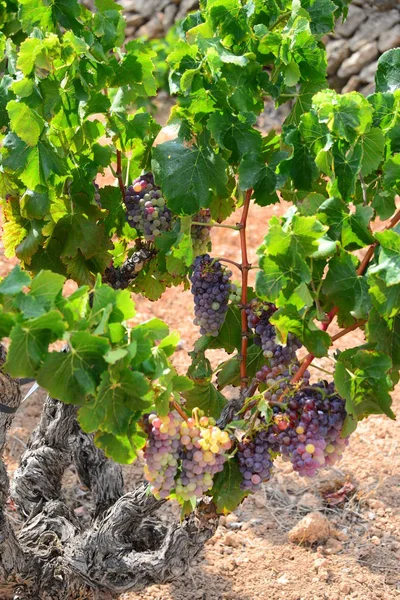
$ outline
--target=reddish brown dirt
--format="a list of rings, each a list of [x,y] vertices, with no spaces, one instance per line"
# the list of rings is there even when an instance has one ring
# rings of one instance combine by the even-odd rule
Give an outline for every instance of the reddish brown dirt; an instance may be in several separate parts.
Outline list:
[[[275,476],[263,490],[245,501],[232,516],[222,520],[216,535],[208,543],[187,574],[173,585],[155,586],[137,594],[125,594],[124,600],[374,600],[391,600],[400,597],[400,431],[398,425],[384,417],[375,416],[360,424],[338,468],[325,471],[313,481],[304,480],[291,472],[287,464],[279,461]],[[137,320],[159,317],[181,332],[182,348],[176,355],[175,365],[183,373],[189,362],[188,354],[197,336],[197,329],[192,325],[193,309],[190,292],[179,289],[168,289],[161,301],[152,303],[137,297]],[[309,548],[293,545],[288,540],[288,531],[311,509],[321,511],[339,531],[338,539]],[[11,430],[6,456],[10,472],[15,468],[30,432],[37,422],[44,394],[37,393],[26,402],[18,413]],[[255,250],[262,240],[270,215],[284,213],[286,205],[264,208],[252,207],[248,227],[248,239],[251,261],[256,262]],[[219,229],[213,232],[213,254],[239,260],[239,241],[237,232]],[[71,471],[65,478],[67,499],[76,507],[77,514],[85,518],[90,497],[78,484]],[[346,480],[354,485],[353,496],[340,507],[328,507],[323,499],[323,492],[340,488]],[[140,462],[124,469],[128,489],[141,478],[141,466]],[[0,275],[6,274],[15,262],[6,260],[0,255]],[[338,343],[343,347],[345,343],[355,345],[362,335],[352,334]],[[215,364],[225,356],[216,350],[212,356]],[[395,408],[400,406],[399,389],[394,395]],[[330,361],[321,361],[325,368],[332,369]],[[229,220],[234,223],[239,219],[239,212]]]

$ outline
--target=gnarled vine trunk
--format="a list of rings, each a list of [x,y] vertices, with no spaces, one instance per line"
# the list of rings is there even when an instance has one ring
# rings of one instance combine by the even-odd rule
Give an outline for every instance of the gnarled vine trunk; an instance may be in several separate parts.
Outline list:
[[[49,397],[45,400],[40,421],[30,438],[11,485],[11,495],[23,520],[23,525],[19,533],[14,532],[4,509],[9,496],[9,484],[6,469],[1,457],[6,441],[6,434],[21,400],[19,384],[0,371],[0,598],[18,600],[68,600],[88,598],[110,599],[130,590],[137,591],[151,584],[171,582],[185,572],[190,562],[216,530],[218,520],[212,504],[201,504],[197,511],[180,523],[165,523],[155,514],[163,503],[148,495],[145,484],[124,495],[121,467],[109,460],[94,444],[92,437],[81,430],[77,422],[75,407],[63,404]],[[80,479],[91,491],[93,502],[93,515],[86,529],[62,499],[62,478],[64,470],[73,463]]]

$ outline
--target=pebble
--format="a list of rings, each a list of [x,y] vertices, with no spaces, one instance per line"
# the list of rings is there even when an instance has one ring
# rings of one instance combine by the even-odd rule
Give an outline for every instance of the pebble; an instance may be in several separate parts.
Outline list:
[[[292,543],[305,544],[313,544],[316,542],[322,542],[329,538],[332,535],[334,535],[335,531],[329,520],[325,516],[318,512],[311,512],[298,522],[288,535],[289,539]]]
[[[344,582],[339,585],[340,592],[341,592],[346,595],[350,593],[351,592],[351,588],[349,584],[345,582]]]
[[[279,583],[281,585],[286,585],[290,582],[289,581],[288,577],[284,574],[277,579],[277,583]]]
[[[229,533],[225,535],[223,542],[226,546],[234,547],[236,548],[240,546],[241,545],[239,540],[235,534],[233,534]]]
[[[343,548],[343,543],[334,538],[330,537],[327,541],[326,543],[325,550],[326,554],[336,554],[340,552]]]
[[[373,509],[384,509],[385,507],[384,501],[383,503],[382,501],[375,499],[371,499],[368,501],[368,505]]]
[[[374,545],[379,546],[381,544],[381,540],[376,536],[372,536],[370,540]]]

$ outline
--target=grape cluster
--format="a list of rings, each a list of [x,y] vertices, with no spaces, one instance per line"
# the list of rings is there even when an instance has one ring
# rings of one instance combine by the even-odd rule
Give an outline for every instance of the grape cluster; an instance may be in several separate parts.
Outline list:
[[[241,300],[242,290],[242,288],[239,283],[235,282],[231,283],[231,292],[229,296],[229,300],[234,304],[240,304]]]
[[[173,412],[164,417],[159,417],[154,414],[148,416],[145,426],[148,437],[144,451],[145,465],[144,473],[146,479],[151,485],[150,489],[154,496],[159,499],[167,498],[174,490],[178,497],[185,501],[201,496],[212,487],[214,475],[222,470],[227,458],[225,452],[231,448],[232,443],[227,432],[223,431],[215,425],[215,420],[202,416],[198,422],[192,418],[184,422],[177,413]]]
[[[198,427],[192,418],[181,424],[181,441],[182,445],[181,460],[181,472],[176,483],[176,494],[184,500],[189,500],[192,496],[199,497],[212,487],[214,475],[221,471],[226,460],[225,451],[230,449],[231,443],[228,433],[215,426],[208,425],[208,418],[203,416]]]
[[[261,383],[265,383],[267,388],[264,395],[265,399],[270,402],[275,402],[280,401],[282,395],[287,388],[292,378],[299,369],[299,365],[297,361],[288,366],[282,363],[272,367],[267,364],[262,366],[260,370],[256,374],[256,379]],[[307,369],[303,375],[301,381],[302,385],[308,385],[310,378],[310,373]]]
[[[159,417],[155,414],[151,414],[148,418],[148,438],[144,452],[145,461],[146,461],[144,472],[146,480],[151,484],[150,490],[157,499],[164,499],[168,497],[175,486],[175,480],[178,470],[178,463],[180,447],[180,433],[181,419],[177,413],[170,413],[164,417]]]
[[[273,448],[268,440],[268,431],[264,430],[260,430],[255,433],[254,440],[245,439],[239,443],[237,455],[239,464],[239,468],[243,478],[240,488],[254,492],[260,489],[262,483],[269,480],[270,478],[273,465],[272,461],[271,452]]]
[[[346,415],[344,400],[335,393],[334,383],[321,382],[304,388],[295,394],[288,403],[287,415],[289,422],[287,429],[279,435],[280,449],[283,456],[290,460],[295,471],[304,476],[313,477],[321,466],[333,465],[341,456],[348,443],[348,438],[342,438],[340,435]]]
[[[225,319],[231,287],[230,278],[232,273],[224,268],[219,261],[215,261],[207,254],[196,257],[193,267],[193,271],[190,279],[192,284],[191,291],[194,296],[195,312],[195,317],[194,324],[200,326],[200,333],[203,335],[211,335],[216,336]]]
[[[272,367],[283,364],[288,365],[296,360],[296,353],[302,344],[293,334],[289,333],[287,337],[287,343],[284,347],[276,341],[276,331],[274,326],[270,323],[270,319],[276,308],[273,304],[252,300],[246,309],[248,324],[249,328],[255,329],[255,337],[254,342],[262,347],[264,357],[268,359],[268,363]]]
[[[191,234],[193,251],[195,256],[201,255],[206,253],[210,248],[210,232],[211,228],[209,225],[207,228],[207,224],[211,222],[211,216],[210,209],[202,209],[199,213],[193,217],[193,221],[199,223],[204,223],[204,225],[200,225],[196,224],[191,226]]]
[[[152,241],[163,232],[169,231],[171,227],[172,213],[167,207],[159,187],[154,184],[154,179],[152,173],[148,173],[137,178],[127,189],[125,196],[125,202],[127,213],[127,220],[129,224],[143,234],[146,241]]]

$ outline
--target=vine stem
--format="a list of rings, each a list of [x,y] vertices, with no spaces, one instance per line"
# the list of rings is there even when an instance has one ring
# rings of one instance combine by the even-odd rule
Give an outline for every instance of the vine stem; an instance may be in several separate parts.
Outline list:
[[[192,221],[191,225],[196,225],[201,226],[207,228],[215,227],[232,229],[233,230],[238,230],[241,228],[236,225],[222,224],[213,221],[211,222],[206,222],[208,223],[202,222]]]
[[[186,414],[178,403],[174,400],[171,403],[173,407],[178,413],[182,418],[184,420],[187,422],[188,420],[188,418]]]
[[[374,242],[368,249],[356,272],[358,276],[363,275],[367,269],[370,261],[379,242]],[[304,359],[299,369],[291,380],[291,383],[295,383],[299,381],[315,357],[311,352]],[[327,315],[327,319],[321,326],[321,330],[326,331],[336,315],[339,309],[338,307],[334,307]],[[366,321],[360,321],[339,333],[334,336],[331,341],[335,341],[347,333],[357,328]],[[400,210],[398,210],[385,228],[387,230],[393,228],[396,224],[400,222]]]
[[[248,328],[246,311],[247,299],[248,275],[251,266],[248,261],[246,232],[246,228],[252,192],[252,187],[246,191],[242,214],[240,223],[238,225],[240,234],[241,256],[242,291],[241,296],[241,332],[242,336],[241,343],[241,359],[240,368],[241,386],[242,390],[246,388],[247,382],[247,366]]]
[[[242,271],[242,265],[239,263],[230,259],[222,257],[216,257],[213,262],[217,261],[221,262],[225,262],[233,265],[241,271]]]
[[[122,154],[121,150],[116,150],[117,164],[116,175],[123,200],[125,200],[125,187],[122,176]]]
[[[350,332],[360,327],[366,323],[366,320],[359,320],[350,326],[340,331],[331,338],[332,342],[334,342],[342,337],[346,335]]]

